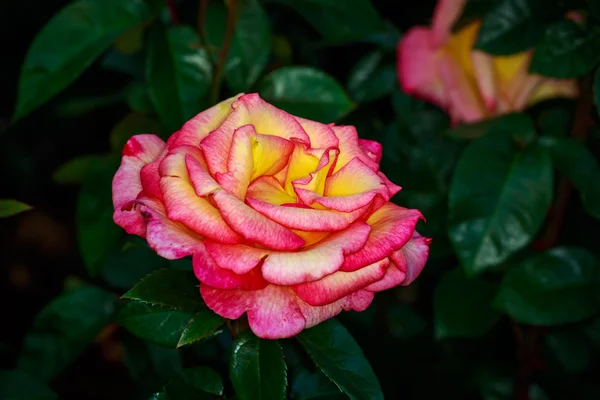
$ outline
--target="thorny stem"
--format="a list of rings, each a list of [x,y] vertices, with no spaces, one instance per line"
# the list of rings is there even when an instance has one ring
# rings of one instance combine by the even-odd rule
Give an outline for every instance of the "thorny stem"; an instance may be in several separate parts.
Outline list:
[[[169,13],[172,24],[175,25],[179,24],[180,21],[178,16],[174,2],[174,0],[166,0],[166,3]]]
[[[221,47],[219,51],[219,55],[213,79],[210,95],[210,105],[214,105],[218,100],[219,93],[223,78],[225,64],[229,53],[238,16],[238,0],[230,0],[229,5],[224,39]]]
[[[537,343],[541,335],[540,328],[536,326],[528,326],[525,332],[514,322],[514,329],[518,346],[517,355],[518,369],[514,384],[513,400],[529,400],[529,389],[534,371],[536,367]],[[555,202],[548,215],[547,226],[545,233],[535,245],[536,250],[543,251],[551,248],[556,245],[563,225],[565,213],[572,187],[571,183],[566,177],[562,177],[559,183]],[[594,124],[590,114],[593,105],[592,82],[591,76],[586,76],[580,80],[580,94],[570,135],[574,139],[584,141],[590,126]]]

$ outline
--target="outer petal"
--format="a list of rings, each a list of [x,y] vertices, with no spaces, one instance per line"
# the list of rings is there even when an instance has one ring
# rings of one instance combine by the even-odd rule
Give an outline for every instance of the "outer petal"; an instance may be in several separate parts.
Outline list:
[[[206,249],[212,258],[219,267],[230,270],[238,274],[242,275],[247,273],[261,263],[266,256],[271,253],[269,250],[257,248],[242,244],[223,244],[207,240],[205,243]]]
[[[415,231],[410,241],[401,249],[393,253],[390,257],[392,262],[387,270],[385,275],[381,280],[366,287],[365,289],[370,291],[377,292],[385,290],[400,285],[408,285],[414,281],[421,272],[427,260],[429,253],[429,246],[431,239],[422,237]]]
[[[364,288],[370,284],[382,279],[389,264],[389,260],[386,258],[354,272],[336,272],[317,281],[305,283],[293,286],[294,291],[307,303],[314,306],[319,306],[329,304],[338,300],[345,296]]]
[[[571,98],[577,97],[579,93],[579,89],[576,80],[572,79],[565,79],[563,80],[546,78],[531,92],[527,105],[532,105],[545,100],[558,97]]]
[[[360,148],[374,161],[379,165],[382,155],[382,145],[376,141],[363,139],[359,139],[358,142]]]
[[[398,43],[397,52],[397,64],[399,81],[403,91],[409,94],[414,95],[431,102],[442,108],[447,108],[448,100],[445,89],[444,83],[440,76],[438,66],[441,55],[439,46],[435,44],[432,31],[424,27],[413,27],[408,31]]]
[[[266,280],[274,284],[283,285],[289,285],[317,280],[338,270],[344,261],[344,256],[360,249],[366,242],[370,229],[368,225],[359,221],[343,231],[331,235],[325,239],[305,250],[297,252],[273,252],[267,256],[262,266],[263,275]]]
[[[486,115],[485,109],[478,95],[477,87],[470,80],[462,66],[456,60],[451,57],[445,57],[440,60],[439,67],[439,71],[445,86],[448,99],[448,111],[455,122],[463,121],[468,122],[473,122],[483,119]]]
[[[197,278],[202,283],[215,288],[224,289],[256,290],[265,288],[268,284],[262,277],[259,268],[250,269],[246,274],[237,274],[230,270],[219,267],[214,261],[210,255],[202,245],[195,250],[193,257],[193,261],[194,271]]]
[[[142,216],[147,227],[146,232],[146,238],[150,247],[154,250],[161,256],[168,259],[178,259],[192,254],[198,247],[202,247],[202,238],[194,232],[190,230],[182,224],[170,220],[166,215],[165,209],[160,201],[154,198],[141,198],[134,203],[134,209],[130,212],[137,212]]]
[[[202,158],[197,148],[182,146],[171,152],[163,161],[160,168],[161,178],[160,186],[163,193],[165,205],[169,219],[182,223],[203,236],[227,243],[236,243],[241,239],[229,226],[215,207],[206,199],[198,197],[192,184],[186,165],[186,155],[194,156],[197,160]]]
[[[201,294],[208,307],[218,314],[226,318],[236,319],[247,311],[250,328],[257,336],[266,339],[275,339],[292,337],[306,329],[335,316],[343,310],[353,310],[362,311],[367,308],[373,298],[373,293],[362,290],[351,294],[331,304],[319,307],[311,306],[299,298],[292,289],[285,287],[270,285],[261,290],[249,291],[216,289],[201,283],[200,290]]]
[[[222,189],[212,193],[212,199],[220,211],[222,216],[229,226],[230,226],[243,237],[248,240],[270,249],[279,250],[294,250],[301,247],[306,243],[299,236],[283,226],[267,218],[247,205],[231,194]]]
[[[239,94],[235,96],[225,100],[206,110],[200,113],[184,124],[181,130],[172,135],[167,142],[167,148],[172,149],[181,146],[199,146],[201,140],[211,132],[219,127],[231,112],[233,102],[243,95]]]
[[[496,88],[496,80],[493,62],[493,57],[490,55],[481,51],[473,50],[471,56],[475,75],[480,93],[481,96],[489,113],[495,113],[497,108],[497,98],[498,96]]]
[[[365,266],[387,257],[393,252],[399,249],[407,243],[411,238],[418,220],[422,218],[422,214],[417,210],[400,207],[392,203],[387,203],[371,215],[367,221],[371,228],[371,232],[365,246],[355,253],[346,257],[344,264],[341,269],[343,271],[354,271]]]
[[[140,172],[145,165],[150,163],[161,154],[165,144],[160,138],[154,135],[144,134],[131,137],[124,147],[121,164],[113,179],[112,186],[112,193],[113,203],[115,210],[113,217],[115,223],[122,227],[129,233],[144,236],[146,228],[140,212],[123,210],[123,206],[127,208],[136,198],[142,189],[142,183],[140,177]]]
[[[467,0],[439,0],[434,11],[432,27],[433,37],[433,44],[437,46],[444,44],[447,41],[451,34],[453,26],[460,16],[463,10]]]

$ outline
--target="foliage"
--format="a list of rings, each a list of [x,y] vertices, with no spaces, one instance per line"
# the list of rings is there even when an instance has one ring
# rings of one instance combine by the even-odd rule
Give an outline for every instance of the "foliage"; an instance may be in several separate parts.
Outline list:
[[[9,368],[0,372],[0,397],[12,399],[55,399],[67,392],[60,376],[78,377],[70,370],[90,348],[116,340],[122,350],[117,361],[125,367],[135,399],[326,399],[439,398],[449,393],[458,398],[508,399],[521,392],[529,399],[598,398],[600,387],[590,371],[600,363],[600,251],[596,243],[600,216],[600,185],[598,113],[600,106],[600,0],[471,0],[458,26],[479,18],[482,24],[474,46],[485,53],[506,56],[534,48],[529,72],[556,79],[577,78],[580,86],[577,99],[551,99],[528,109],[459,125],[433,105],[403,93],[398,84],[395,47],[404,30],[426,21],[434,2],[414,5],[382,0],[209,0],[73,0],[54,14],[35,36],[22,63],[11,126],[0,133],[8,144],[2,154],[15,169],[10,196],[25,200],[36,208],[15,200],[0,200],[0,218],[15,225],[37,211],[36,197],[18,190],[29,175],[9,146],[21,127],[58,121],[86,137],[86,126],[107,120],[110,126],[98,139],[99,148],[56,156],[46,180],[61,193],[60,203],[77,202],[71,211],[78,254],[69,258],[79,278],[54,291],[27,326]],[[158,257],[144,242],[122,232],[112,221],[111,184],[123,145],[133,134],[154,133],[165,138],[198,112],[239,92],[257,92],[267,101],[291,113],[322,122],[355,125],[361,137],[383,143],[382,171],[403,189],[392,201],[421,210],[428,221],[417,229],[433,239],[430,259],[421,277],[410,287],[379,294],[371,308],[361,313],[348,313],[307,330],[292,339],[269,341],[253,336],[243,320],[226,321],[204,305],[189,260],[170,261]],[[84,87],[85,78],[98,81],[111,80],[105,89],[100,84]],[[566,11],[579,10],[579,18],[565,19]],[[113,392],[109,398],[132,398]]]

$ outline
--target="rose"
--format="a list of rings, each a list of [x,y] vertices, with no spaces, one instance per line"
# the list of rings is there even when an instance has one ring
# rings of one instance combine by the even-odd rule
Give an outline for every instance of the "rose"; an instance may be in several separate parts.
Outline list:
[[[480,28],[480,21],[475,21],[452,35],[451,28],[461,14],[466,0],[439,0],[434,11],[433,23],[431,28],[419,26],[411,28],[398,44],[398,75],[401,86],[406,93],[416,95],[445,109],[450,115],[454,123],[463,121],[472,122],[494,115],[521,110],[528,106],[552,97],[576,97],[578,92],[575,80],[559,80],[528,73],[532,51],[527,51],[509,56],[492,56],[472,48]]]
[[[142,236],[159,255],[171,259],[192,255],[194,271],[200,282],[200,293],[209,308],[225,318],[235,319],[247,312],[249,325],[256,335],[265,338],[289,337],[338,314],[343,309],[361,311],[367,308],[376,292],[412,282],[422,270],[428,255],[429,240],[415,232],[415,226],[421,215],[419,211],[400,207],[388,201],[400,189],[378,171],[382,148],[377,142],[359,139],[355,127],[327,125],[293,116],[266,103],[255,93],[229,99],[201,113],[188,122],[165,143],[156,136],[145,134],[132,137],[124,147],[122,162],[113,180],[114,221],[129,233]]]

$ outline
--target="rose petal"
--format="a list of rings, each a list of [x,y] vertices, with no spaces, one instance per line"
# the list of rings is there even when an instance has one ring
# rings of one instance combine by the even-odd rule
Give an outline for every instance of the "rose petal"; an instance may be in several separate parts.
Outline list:
[[[222,189],[212,193],[212,199],[218,208],[224,220],[237,232],[246,239],[270,249],[279,250],[294,250],[301,247],[306,243],[299,236],[283,226],[267,218],[247,205],[231,194]]]
[[[376,292],[386,290],[399,285],[406,286],[413,282],[421,272],[427,260],[429,253],[429,245],[431,239],[422,237],[415,231],[410,241],[401,249],[396,251],[390,256],[391,262],[384,277],[379,281],[367,286],[365,290]]]
[[[292,287],[299,297],[309,304],[315,306],[319,306],[329,304],[337,300],[358,290],[362,289],[375,282],[380,280],[384,276],[390,261],[386,258],[354,272],[336,272],[321,279],[316,281],[299,284]]]
[[[358,134],[355,127],[351,126],[330,126],[339,140],[339,154],[333,173],[337,172],[345,166],[355,158],[357,158],[374,171],[378,171],[380,165],[375,160],[364,151],[360,144]]]
[[[163,161],[160,167],[161,178],[160,185],[169,219],[182,223],[203,236],[225,243],[238,243],[240,238],[225,221],[218,210],[206,199],[198,197],[191,182],[186,163],[186,155],[193,156],[196,160],[201,159],[201,154],[197,148],[186,146],[175,148]]]
[[[281,285],[290,285],[317,280],[338,270],[344,261],[344,256],[360,249],[366,242],[370,229],[368,225],[359,221],[342,231],[332,234],[325,239],[304,250],[296,252],[271,252],[265,260],[262,266],[263,277],[271,283]]]
[[[142,134],[130,138],[124,147],[121,164],[113,179],[112,186],[112,193],[113,203],[115,210],[113,216],[114,222],[125,229],[129,233],[144,236],[146,228],[141,214],[137,211],[128,211],[123,209],[136,199],[138,195],[142,190],[142,184],[140,176],[140,172],[144,165],[151,163],[156,158],[160,155],[165,145],[163,141],[157,136],[148,134]]]
[[[363,139],[359,139],[358,142],[359,146],[364,152],[370,158],[379,165],[382,155],[382,145],[376,141]]]
[[[369,217],[366,222],[371,226],[371,231],[368,239],[364,246],[355,253],[351,254],[345,258],[344,264],[341,269],[343,271],[354,271],[365,266],[387,257],[393,252],[399,249],[407,243],[411,238],[418,220],[423,216],[418,210],[404,208],[391,203],[387,203]]]
[[[250,270],[244,274],[237,274],[228,269],[220,268],[215,262],[207,251],[204,246],[197,248],[193,255],[193,261],[194,273],[200,282],[209,286],[220,289],[231,289],[256,290],[265,288],[268,284],[261,276],[260,269],[256,268]]]
[[[447,41],[451,34],[453,26],[461,15],[467,0],[439,0],[436,5],[433,16],[432,28],[433,36],[433,46],[441,46]]]
[[[325,124],[299,117],[295,117],[305,131],[308,135],[310,140],[310,146],[313,148],[328,148],[333,147],[337,148],[339,144],[339,141],[332,128]]]

